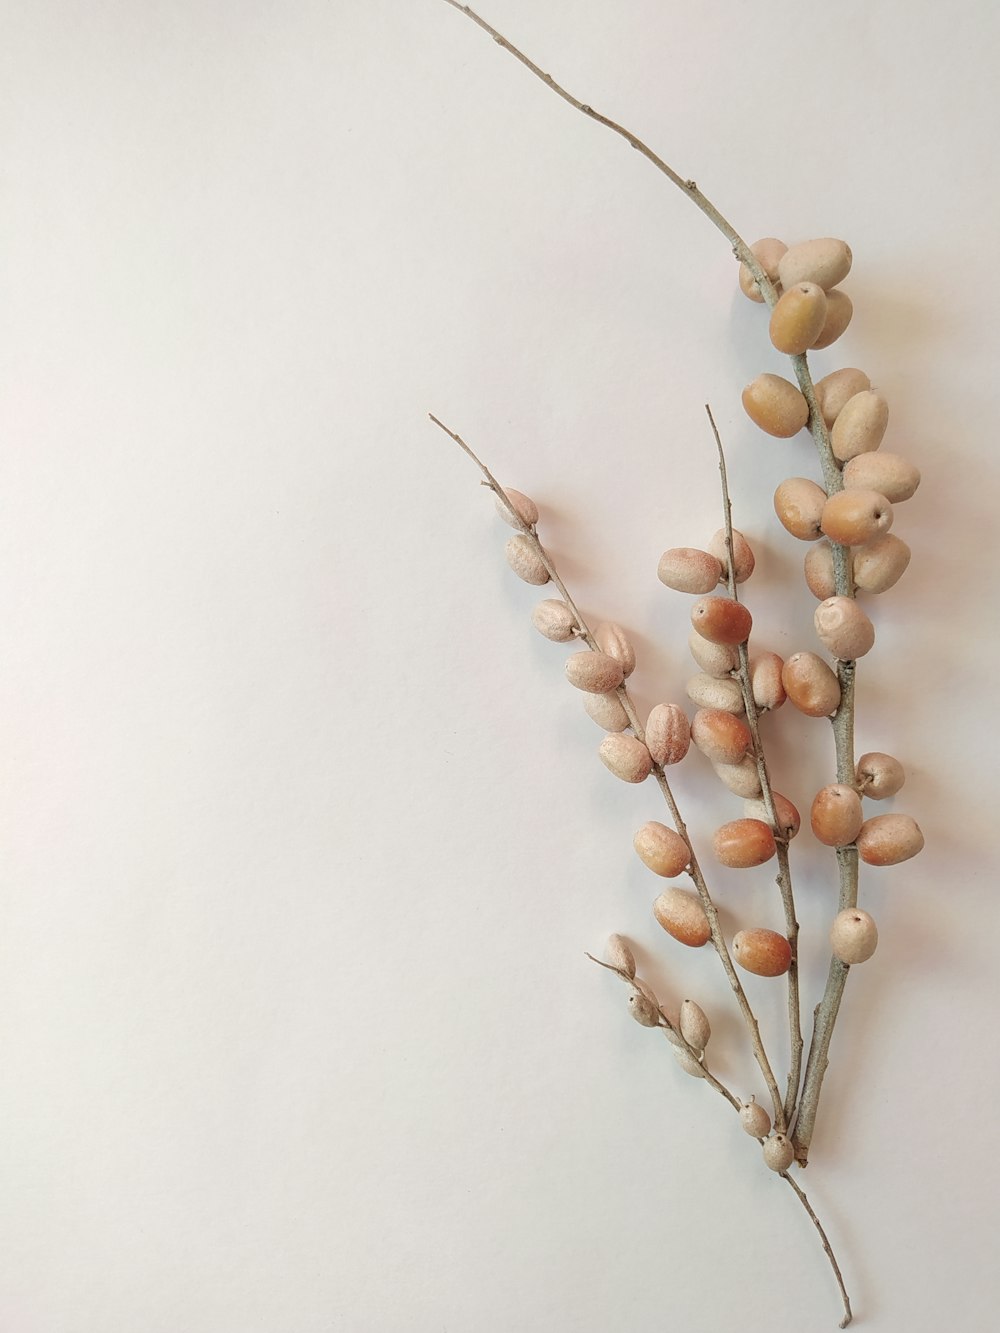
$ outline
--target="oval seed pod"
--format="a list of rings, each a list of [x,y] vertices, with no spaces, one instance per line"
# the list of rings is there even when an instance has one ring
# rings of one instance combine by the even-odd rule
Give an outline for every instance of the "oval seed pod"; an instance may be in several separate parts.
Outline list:
[[[594,631],[594,638],[603,653],[621,664],[624,678],[630,676],[635,669],[636,661],[635,650],[622,627],[612,622],[601,622]]]
[[[822,509],[821,524],[823,533],[833,541],[843,545],[856,546],[870,542],[890,529],[893,521],[893,509],[884,495],[872,490],[843,490],[828,497]]]
[[[752,1100],[747,1103],[742,1103],[739,1110],[740,1123],[745,1132],[758,1139],[767,1137],[771,1129],[771,1117],[764,1107]]]
[[[753,573],[755,566],[755,558],[751,547],[744,535],[734,527],[732,534],[735,574],[735,581],[738,585],[744,583]],[[709,542],[709,552],[719,560],[721,567],[720,581],[728,584],[729,556],[726,540],[726,532],[724,528],[716,531]]]
[[[505,495],[518,516],[527,527],[532,527],[538,522],[539,512],[534,501],[526,495],[511,488],[504,488]],[[503,504],[499,496],[495,498],[495,507],[500,516],[510,526],[519,528],[519,524],[515,522],[507,509]]]
[[[749,727],[745,721],[729,712],[717,709],[701,708],[691,721],[691,738],[697,748],[713,762],[733,765],[741,762],[743,758],[752,748],[752,737]]]
[[[607,959],[610,964],[626,974],[631,978],[635,978],[636,966],[634,956],[626,940],[619,934],[613,934],[608,938],[607,951]]]
[[[553,642],[567,642],[575,638],[577,627],[576,618],[566,603],[557,599],[545,599],[537,604],[531,614],[532,623],[543,636]]]
[[[811,547],[805,556],[804,567],[805,580],[812,594],[820,600],[824,600],[836,594],[836,581],[834,568],[832,547],[828,541],[824,539]],[[847,556],[850,562],[850,551]]]
[[[784,292],[772,310],[769,325],[769,335],[773,345],[776,349],[789,355],[799,355],[810,349],[823,330],[827,316],[827,298],[823,288],[812,282],[803,281],[784,288]]]
[[[692,629],[688,639],[690,653],[703,672],[717,678],[727,677],[739,667],[738,646],[712,643]]]
[[[777,654],[766,650],[753,658],[750,663],[751,688],[755,704],[759,711],[773,711],[782,705],[787,697],[781,678],[784,660]]]
[[[765,1163],[770,1169],[778,1173],[786,1172],[794,1161],[795,1155],[794,1148],[791,1141],[784,1134],[776,1133],[766,1138],[762,1146],[763,1155]]]
[[[624,707],[616,693],[599,694],[587,692],[583,696],[584,709],[594,722],[604,730],[610,732],[623,732],[631,725]]]
[[[822,329],[812,344],[812,349],[821,350],[831,345],[845,332],[853,316],[853,304],[847,294],[839,290],[832,290],[827,293],[827,303],[826,318]]]
[[[892,813],[872,817],[864,822],[857,838],[858,851],[862,860],[871,865],[880,866],[898,864],[918,854],[924,846],[924,838],[916,822],[909,815]]]
[[[634,736],[612,733],[605,737],[598,748],[599,757],[612,774],[624,781],[631,783],[640,783],[646,779],[652,770],[652,759],[646,746]]]
[[[864,821],[860,797],[853,788],[843,784],[830,784],[819,791],[814,799],[811,810],[811,827],[816,838],[825,845],[835,847],[847,846],[854,842]]]
[[[790,966],[791,948],[787,938],[771,930],[757,928],[738,931],[733,939],[732,954],[735,961],[747,971],[759,976],[772,977],[785,974]]]
[[[643,994],[659,1012],[659,1001],[657,995],[649,984],[642,978],[636,976],[633,979],[634,987]]]
[[[871,593],[880,593],[894,586],[908,566],[911,556],[910,547],[894,533],[888,533],[858,548],[853,555],[854,581],[860,590]]]
[[[827,427],[832,426],[838,415],[849,399],[858,393],[870,389],[871,385],[869,377],[860,369],[849,367],[831,373],[818,381],[814,387],[815,397]]]
[[[783,527],[796,538],[812,542],[822,537],[821,520],[823,510],[828,498],[825,490],[814,481],[799,477],[785,479],[775,490],[773,501],[774,509]]]
[[[535,586],[541,586],[548,582],[550,576],[541,557],[535,547],[533,540],[523,533],[519,533],[508,540],[505,551],[508,564],[515,574],[524,581]]]
[[[845,489],[871,490],[883,494],[893,505],[912,497],[919,485],[921,472],[902,455],[881,451],[860,454],[849,460],[843,467],[842,476]]]
[[[828,291],[842,282],[851,269],[852,253],[846,242],[835,238],[819,238],[798,243],[787,249],[778,260],[779,279],[786,290],[796,283],[813,283]]]
[[[790,438],[803,428],[808,420],[809,410],[806,400],[797,387],[780,376],[765,373],[758,376],[744,388],[742,395],[743,406],[751,420],[766,433],[779,438]]]
[[[656,899],[653,905],[654,918],[668,934],[689,947],[701,947],[711,938],[711,929],[700,900],[694,893],[677,888],[667,890]]]
[[[827,663],[813,653],[800,652],[787,659],[782,671],[782,681],[789,699],[798,710],[810,716],[828,716],[836,711],[841,702],[841,689],[837,677]]]
[[[814,622],[817,634],[822,644],[829,652],[840,660],[849,661],[865,655],[875,643],[875,629],[868,616],[852,598],[835,596],[820,603],[814,614]]]
[[[748,639],[752,625],[752,616],[745,606],[730,597],[701,597],[694,605],[691,612],[691,621],[694,629],[703,637],[715,643],[738,645]]]
[[[772,791],[772,798],[777,819],[777,834],[790,841],[800,830],[800,816],[798,810],[790,800],[777,792]],[[744,801],[744,815],[748,818],[759,819],[771,826],[764,799],[760,798]]]
[[[629,993],[628,1004],[633,1018],[644,1027],[659,1027],[660,1016],[658,1006],[651,1001],[641,990],[634,990]]]
[[[901,789],[905,782],[905,772],[901,763],[890,755],[879,752],[870,752],[861,756],[857,763],[856,770],[857,779],[862,795],[875,800],[885,799],[894,795]]]
[[[682,1037],[688,1044],[699,1052],[703,1052],[707,1045],[711,1035],[711,1029],[709,1021],[701,1007],[694,1001],[686,999],[681,1002],[679,1014],[679,1026]]]
[[[634,848],[645,865],[657,875],[672,878],[682,873],[691,861],[691,850],[679,833],[656,821],[649,821],[638,829],[634,836]]]
[[[686,715],[676,704],[658,704],[650,711],[645,728],[645,740],[647,748],[654,762],[662,766],[674,764],[684,758],[690,746],[690,725]]]
[[[770,237],[759,240],[750,246],[750,250],[757,259],[769,280],[775,285],[778,281],[778,264],[788,247],[780,239]],[[741,262],[739,270],[739,285],[743,293],[752,300],[763,304],[764,298],[760,291],[757,283],[747,266]]]
[[[866,961],[874,954],[879,939],[875,921],[868,913],[856,908],[850,908],[842,911],[836,916],[830,930],[830,940],[832,951],[841,962],[852,965]]]
[[[740,763],[735,765],[715,763],[712,766],[717,776],[732,793],[743,798],[753,798],[761,794],[761,783],[756,762],[751,755],[747,755]]]
[[[621,664],[605,654],[591,651],[583,651],[571,655],[567,660],[565,666],[565,674],[570,683],[579,689],[592,693],[608,693],[622,684],[624,677]]]
[[[773,832],[768,824],[759,820],[746,818],[728,822],[718,828],[713,836],[713,848],[716,858],[721,864],[731,868],[750,868],[763,864],[775,854],[776,846]]]
[[[710,553],[699,549],[686,547],[667,550],[660,558],[657,572],[659,580],[672,589],[686,593],[703,594],[711,592],[718,584],[722,576],[722,567],[720,561]]]
[[[705,1072],[700,1062],[683,1047],[672,1047],[675,1060],[685,1072],[695,1077],[705,1077]]]
[[[687,695],[698,707],[722,711],[737,715],[744,713],[745,709],[742,689],[738,681],[731,678],[721,679],[702,672],[687,681],[686,690]]]
[[[858,455],[878,449],[886,430],[888,419],[888,405],[886,399],[879,391],[871,389],[857,393],[843,406],[831,429],[831,446],[835,457],[842,462],[846,462]]]
[[[662,1005],[660,1011],[664,1020],[673,1026],[661,1028],[665,1037],[672,1046],[678,1049],[685,1049],[685,1045],[679,1033],[672,1029],[676,1027],[678,1020],[676,1015],[671,1015]]]

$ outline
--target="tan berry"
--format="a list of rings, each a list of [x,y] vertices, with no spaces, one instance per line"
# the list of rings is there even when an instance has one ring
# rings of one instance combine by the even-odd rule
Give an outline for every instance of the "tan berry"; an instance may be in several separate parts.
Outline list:
[[[827,293],[827,303],[826,318],[822,329],[812,344],[812,349],[821,350],[831,345],[845,332],[853,316],[853,304],[847,294],[839,290],[832,290]]]
[[[872,490],[883,494],[893,505],[912,497],[919,485],[921,472],[903,456],[887,451],[874,452],[859,454],[844,465],[842,473],[843,483],[846,489]]]
[[[848,846],[854,842],[863,822],[862,804],[859,796],[853,788],[843,784],[830,784],[819,791],[813,801],[811,811],[811,825],[813,833],[819,841],[828,846],[839,847]]]
[[[816,598],[823,600],[836,594],[836,582],[833,559],[833,551],[829,541],[823,540],[812,546],[806,554],[804,562],[805,580],[809,589]]]
[[[744,535],[734,527],[732,534],[735,574],[735,580],[738,585],[744,583],[752,574],[755,567],[755,558],[751,547]],[[722,528],[714,533],[708,545],[709,552],[719,560],[722,569],[721,582],[728,583],[729,559],[726,530]]]
[[[795,1154],[793,1144],[783,1133],[774,1133],[765,1140],[762,1148],[765,1164],[772,1170],[779,1173],[786,1172],[794,1160]]]
[[[634,990],[629,994],[628,1001],[630,1011],[634,1019],[644,1027],[658,1027],[660,1020],[659,1008],[642,991]]]
[[[750,660],[751,689],[757,709],[761,711],[773,711],[784,703],[786,695],[781,678],[784,660],[777,654],[766,650]]]
[[[699,1061],[687,1050],[683,1048],[673,1047],[674,1058],[682,1069],[691,1076],[704,1078],[705,1072]]]
[[[815,654],[807,652],[800,652],[792,655],[785,663],[782,673],[782,681],[789,699],[798,710],[810,716],[829,716],[840,706],[841,690],[837,677],[828,664]]]
[[[744,1131],[753,1137],[760,1139],[766,1137],[771,1131],[771,1117],[765,1108],[754,1101],[750,1102],[741,1104],[739,1111],[740,1124]]]
[[[716,857],[722,865],[732,868],[750,868],[763,864],[775,854],[776,846],[773,832],[767,823],[759,820],[746,818],[728,822],[717,829],[713,837],[713,849]]]
[[[505,549],[506,558],[510,567],[517,576],[529,584],[540,586],[548,582],[550,577],[543,560],[536,547],[534,540],[522,532],[508,539]]]
[[[681,1035],[687,1043],[697,1051],[703,1052],[707,1045],[711,1035],[711,1028],[708,1018],[697,1003],[689,999],[684,999],[681,1004],[679,1012],[679,1026]]]
[[[658,577],[666,586],[681,592],[699,594],[709,593],[716,587],[722,576],[722,567],[720,561],[708,552],[695,548],[671,548],[661,556],[658,567]]]
[[[698,707],[725,711],[735,715],[744,714],[745,708],[741,685],[736,680],[710,676],[706,673],[700,673],[687,681],[686,690],[688,696]]]
[[[877,450],[886,431],[888,419],[888,405],[884,396],[877,390],[869,389],[855,394],[841,409],[831,429],[831,447],[836,458],[843,463],[859,455]]]
[[[761,783],[756,762],[752,756],[748,755],[737,765],[713,763],[713,768],[720,781],[734,794],[745,799],[758,796],[761,791]]]
[[[747,414],[758,427],[770,435],[780,438],[790,438],[805,426],[809,413],[808,405],[804,397],[797,387],[781,377],[773,374],[760,374],[742,392],[742,403]]]
[[[829,652],[840,660],[849,661],[865,655],[874,646],[875,630],[872,622],[856,601],[851,598],[836,595],[821,602],[814,613],[814,622],[818,638]]]
[[[594,631],[594,638],[603,653],[620,663],[625,678],[631,675],[636,665],[636,656],[634,648],[621,626],[611,622],[601,622]]]
[[[609,937],[606,951],[608,962],[630,977],[635,977],[636,965],[633,953],[626,940],[619,934],[613,934]]]
[[[556,599],[547,599],[538,603],[533,610],[531,617],[533,625],[546,638],[555,642],[567,642],[575,637],[577,629],[576,617],[564,601]]]
[[[635,976],[633,979],[634,987],[644,995],[657,1010],[659,1010],[659,1000],[653,988],[642,978]]]
[[[600,694],[586,692],[583,696],[584,709],[594,722],[604,730],[610,732],[623,732],[629,727],[630,723],[627,713],[616,693]]]
[[[788,841],[794,837],[800,829],[800,816],[796,806],[786,797],[772,790],[772,799],[777,820],[776,832]],[[770,825],[770,820],[764,800],[760,798],[744,801],[744,815],[749,818],[759,819]]]
[[[752,738],[749,727],[743,719],[720,709],[702,708],[695,714],[691,724],[691,737],[696,747],[712,761],[725,764],[738,764],[752,748]]]
[[[760,928],[739,931],[733,938],[732,952],[734,960],[747,971],[760,976],[772,977],[782,975],[788,971],[791,959],[791,951],[788,939],[774,931]]]
[[[874,490],[844,490],[829,496],[822,509],[821,524],[823,533],[833,541],[843,545],[857,546],[871,541],[889,530],[893,521],[893,508],[884,495]]]
[[[821,518],[828,497],[826,491],[814,481],[799,476],[784,480],[775,490],[773,502],[776,514],[785,529],[800,540],[815,541],[822,537]]]
[[[532,527],[538,522],[539,512],[534,501],[526,495],[511,488],[504,488],[506,496],[521,522],[528,527]],[[498,495],[494,500],[498,514],[511,526],[519,529],[520,525],[515,521]]]
[[[827,297],[822,288],[813,282],[797,282],[793,285],[785,287],[782,295],[772,309],[769,325],[769,335],[774,348],[789,355],[799,355],[810,349],[826,323],[827,311]]]
[[[615,776],[628,783],[640,783],[648,777],[652,769],[652,759],[646,746],[634,736],[613,733],[608,735],[600,744],[598,752],[603,763]]]
[[[787,289],[795,284],[804,282],[818,284],[825,292],[836,286],[849,274],[852,262],[852,251],[845,241],[834,238],[818,238],[799,243],[785,250],[778,262],[778,271],[783,287]]]
[[[737,646],[711,643],[692,629],[688,641],[691,654],[704,673],[722,679],[729,675],[739,667],[739,655]]]
[[[862,860],[869,864],[879,866],[898,864],[918,854],[924,846],[924,838],[916,822],[909,815],[893,813],[875,816],[865,821],[857,837],[858,852]]]
[[[669,878],[679,875],[690,863],[691,853],[687,843],[676,831],[657,821],[649,821],[638,829],[634,836],[634,848],[643,863],[657,875]]]
[[[677,888],[667,890],[656,899],[653,905],[654,916],[664,930],[680,942],[691,947],[701,947],[711,938],[711,928],[699,898],[691,892]]]
[[[901,763],[892,756],[881,752],[868,752],[859,758],[856,768],[857,781],[863,796],[876,800],[886,799],[898,793],[905,783],[905,772]]]
[[[875,952],[878,940],[878,934],[875,922],[869,914],[857,908],[849,908],[840,912],[835,918],[830,931],[830,940],[832,951],[841,962],[852,965],[867,961]]]
[[[749,248],[772,284],[778,283],[778,269],[779,261],[788,248],[785,243],[776,238],[768,237],[757,241]],[[739,284],[743,294],[758,303],[763,303],[764,298],[759,289],[757,282],[746,265],[741,262],[739,272]]]
[[[567,660],[565,666],[565,674],[570,683],[579,689],[593,693],[608,693],[622,684],[624,677],[621,664],[614,659],[601,652],[583,651],[571,655]]]
[[[684,758],[690,746],[690,725],[686,714],[676,704],[658,704],[650,711],[645,728],[645,742],[654,762],[662,766],[674,764]]]
[[[908,566],[911,556],[910,547],[894,533],[888,533],[858,548],[853,555],[854,580],[858,588],[868,593],[881,593],[894,586]]]
[[[847,367],[831,373],[819,380],[814,387],[815,396],[822,415],[827,426],[831,426],[848,400],[856,394],[869,389],[871,385],[869,377],[860,369]]]
[[[694,605],[691,612],[691,621],[694,629],[703,637],[715,643],[738,645],[746,641],[751,631],[752,617],[746,607],[733,599],[724,597],[702,597]]]

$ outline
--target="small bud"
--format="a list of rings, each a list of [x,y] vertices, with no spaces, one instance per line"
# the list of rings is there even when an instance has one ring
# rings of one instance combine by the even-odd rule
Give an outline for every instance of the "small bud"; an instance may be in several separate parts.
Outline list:
[[[677,763],[686,756],[690,743],[690,726],[687,716],[676,704],[658,704],[650,711],[645,728],[645,740],[647,748],[655,763],[665,766]]]
[[[817,599],[824,600],[836,594],[836,581],[834,568],[832,547],[827,540],[823,540],[810,547],[806,554],[804,564],[805,580],[809,589]],[[850,566],[851,554],[848,549],[847,555]]]
[[[759,820],[746,818],[728,822],[718,828],[713,836],[713,848],[716,858],[722,865],[732,868],[750,868],[766,863],[775,853],[776,846],[773,832],[768,824]]]
[[[583,651],[571,655],[567,660],[565,666],[566,677],[572,685],[583,691],[602,694],[611,692],[623,683],[623,673],[621,664],[605,654],[599,652]]]
[[[862,860],[870,865],[881,866],[898,864],[918,854],[924,846],[924,839],[920,828],[909,815],[892,813],[872,817],[864,822],[857,838],[858,851]]]
[[[511,488],[504,488],[506,497],[522,522],[528,527],[532,527],[538,522],[539,512],[534,501],[526,495]],[[495,499],[496,509],[502,519],[512,527],[518,527],[498,495]]]
[[[624,631],[619,625],[611,622],[603,622],[594,630],[594,638],[603,653],[621,664],[624,678],[630,676],[635,669],[636,657],[634,648]]]
[[[831,373],[819,380],[814,387],[816,400],[827,426],[831,427],[848,400],[856,394],[871,388],[869,377],[859,369],[849,367]]]
[[[823,533],[833,541],[843,545],[856,546],[869,542],[891,529],[893,518],[892,506],[880,492],[865,490],[845,490],[835,493],[826,500],[822,510],[821,525]]]
[[[825,490],[815,482],[806,478],[794,477],[784,480],[775,490],[773,503],[776,514],[784,528],[793,536],[804,541],[816,541],[822,536],[821,521],[823,510],[828,498]]]
[[[752,1100],[747,1103],[742,1103],[739,1112],[740,1123],[745,1132],[758,1139],[767,1137],[771,1129],[771,1117],[764,1107]]]
[[[786,290],[795,284],[804,282],[817,284],[826,292],[838,285],[850,272],[852,261],[852,251],[845,241],[834,238],[819,238],[798,243],[785,251],[778,261],[778,270],[780,281]]]
[[[810,716],[829,716],[840,706],[841,692],[839,681],[827,663],[813,653],[799,652],[786,660],[782,673],[782,681],[789,699],[798,710]]]
[[[684,1048],[674,1046],[673,1051],[674,1058],[683,1070],[691,1076],[703,1078],[705,1074],[704,1068],[697,1059]]]
[[[641,1025],[647,1027],[658,1027],[660,1019],[658,1006],[650,1001],[641,991],[635,990],[629,994],[628,1002],[632,1017]]]
[[[866,961],[873,955],[877,947],[878,935],[876,924],[868,913],[856,908],[849,908],[840,912],[835,918],[830,931],[830,940],[832,951],[841,962],[852,965]]]
[[[613,934],[608,938],[607,951],[607,959],[611,965],[626,973],[630,978],[634,978],[636,970],[635,959],[630,947],[625,939],[619,934]]]
[[[740,531],[733,529],[732,534],[735,574],[735,581],[738,585],[744,583],[752,574],[755,567],[755,559],[752,549],[744,536]],[[722,568],[721,581],[728,584],[729,556],[726,541],[726,529],[716,530],[709,543],[709,550],[719,561]]]
[[[641,783],[647,778],[652,770],[652,759],[646,746],[633,736],[611,733],[601,742],[598,753],[605,766],[618,778],[629,783]]]
[[[694,893],[678,888],[665,890],[653,903],[653,912],[657,921],[665,931],[680,942],[691,947],[702,947],[711,937],[711,929],[701,901]]]
[[[739,764],[734,765],[713,763],[713,768],[720,781],[734,794],[743,798],[753,798],[761,794],[761,783],[756,761],[751,755],[747,755]]]
[[[826,317],[822,329],[812,344],[812,349],[821,350],[831,345],[845,332],[853,316],[853,305],[849,296],[841,290],[832,290],[827,293]]]
[[[814,623],[819,640],[829,652],[841,660],[848,661],[865,655],[874,646],[875,632],[872,622],[856,601],[849,597],[833,596],[820,603],[814,614]]]
[[[533,610],[531,617],[533,625],[544,637],[555,642],[568,642],[574,638],[577,627],[576,618],[566,603],[557,599],[545,599],[537,604]]]
[[[760,711],[773,711],[785,703],[786,693],[780,677],[784,664],[781,657],[776,653],[765,651],[751,659],[750,666],[751,689],[756,707]]]
[[[661,556],[658,567],[658,577],[666,586],[681,592],[699,594],[709,593],[717,586],[722,576],[722,567],[720,561],[708,552],[695,548],[674,548],[667,551]]]
[[[679,1014],[679,1026],[682,1037],[691,1047],[702,1053],[707,1045],[711,1035],[710,1022],[698,1003],[686,998],[681,1004]]]
[[[875,800],[885,799],[894,795],[901,789],[905,781],[905,772],[901,763],[890,755],[879,752],[870,752],[861,756],[857,763],[856,774],[859,787],[862,795]]]
[[[706,673],[717,678],[727,677],[739,667],[739,655],[737,646],[711,643],[692,629],[689,638],[689,648],[692,656],[701,669]]]
[[[881,451],[860,454],[846,462],[842,471],[843,484],[846,489],[872,490],[884,495],[893,505],[912,497],[919,485],[920,479],[919,470],[905,458],[897,454]]]
[[[772,798],[777,819],[776,832],[789,841],[798,833],[800,826],[800,815],[794,804],[784,796],[772,790]],[[771,826],[765,801],[761,798],[744,801],[744,815],[748,818],[759,819]]]
[[[763,1145],[763,1155],[766,1165],[772,1170],[779,1173],[787,1171],[794,1160],[795,1154],[792,1143],[785,1134],[775,1133],[766,1138]]]
[[[743,389],[742,402],[745,410],[753,422],[766,433],[779,438],[790,438],[805,426],[808,419],[809,409],[805,398],[795,386],[783,378],[773,374],[761,374]]]
[[[583,694],[583,703],[585,711],[603,730],[610,732],[623,732],[631,725],[624,707],[616,693],[598,694],[588,692]]]
[[[688,696],[699,708],[722,711],[735,715],[743,714],[745,710],[742,688],[737,680],[730,678],[718,678],[703,672],[696,675],[688,680],[685,689]]]
[[[669,878],[679,875],[689,865],[691,858],[690,848],[680,834],[658,821],[649,821],[638,829],[634,837],[633,844],[636,852],[645,865],[657,875]]]
[[[789,969],[791,958],[791,948],[787,938],[771,930],[760,928],[740,930],[733,938],[732,955],[735,961],[748,972],[765,977],[775,977],[785,974]]]
[[[911,557],[910,547],[894,533],[888,533],[862,546],[855,551],[853,557],[854,581],[861,591],[878,594],[894,586],[907,568]]]
[[[745,606],[730,597],[701,597],[694,605],[691,612],[691,621],[694,628],[701,636],[715,643],[738,645],[746,641],[752,628],[752,616]]]
[[[757,241],[749,248],[772,284],[778,284],[778,266],[781,258],[787,250],[785,243],[775,238],[768,237]],[[739,285],[743,293],[752,300],[763,304],[764,298],[753,275],[745,263],[741,263],[739,271]]]
[[[769,323],[769,335],[774,348],[789,355],[799,355],[809,350],[824,329],[827,317],[827,297],[822,288],[814,282],[797,282],[790,286],[784,286],[784,291],[772,310]]]
[[[869,389],[855,394],[841,409],[831,429],[831,444],[834,455],[840,462],[847,462],[860,454],[877,450],[886,430],[888,419],[888,405],[884,396],[877,390]]]
[[[532,538],[523,533],[519,533],[508,540],[505,551],[509,566],[518,577],[529,584],[540,586],[548,582],[550,576]]]
[[[734,765],[740,763],[745,755],[752,749],[752,735],[746,722],[729,712],[717,709],[703,708],[696,713],[691,724],[691,738],[697,748],[713,762]]]
[[[853,788],[842,784],[830,784],[819,791],[813,801],[811,811],[811,827],[816,838],[825,845],[835,847],[847,846],[854,842],[863,822],[863,815],[860,797]]]

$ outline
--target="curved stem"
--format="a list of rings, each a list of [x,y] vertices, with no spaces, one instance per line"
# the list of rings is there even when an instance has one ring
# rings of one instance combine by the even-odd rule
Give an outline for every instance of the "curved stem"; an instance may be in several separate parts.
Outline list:
[[[804,1192],[793,1178],[786,1172],[781,1172],[781,1176],[789,1185],[796,1195],[818,1231],[824,1251],[827,1256],[834,1273],[844,1306],[845,1316],[838,1326],[842,1329],[847,1328],[853,1317],[849,1297],[837,1259],[824,1229]]]

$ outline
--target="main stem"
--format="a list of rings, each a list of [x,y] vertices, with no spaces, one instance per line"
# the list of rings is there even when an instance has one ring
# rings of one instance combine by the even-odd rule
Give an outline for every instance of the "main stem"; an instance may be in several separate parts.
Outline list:
[[[685,179],[628,129],[578,100],[466,4],[445,0],[449,5],[464,14],[571,107],[619,135],[685,194],[727,239],[736,258],[747,266],[769,308],[777,302],[777,292],[747,243],[691,179]],[[826,989],[817,1009],[795,1135],[797,1158],[801,1165],[806,1165],[824,1073],[828,1064],[828,1050],[846,980],[847,968],[832,957]],[[796,379],[809,407],[808,427],[817,448],[828,495],[843,488],[842,478],[830,444],[829,433],[818,405],[805,354],[791,357]],[[841,704],[834,721],[838,780],[854,784],[853,748],[849,749],[846,737],[853,734],[853,662],[838,665],[842,693]],[[857,902],[858,867],[856,855],[838,853],[841,903],[853,907]],[[831,542],[837,595],[854,597],[848,550]]]

